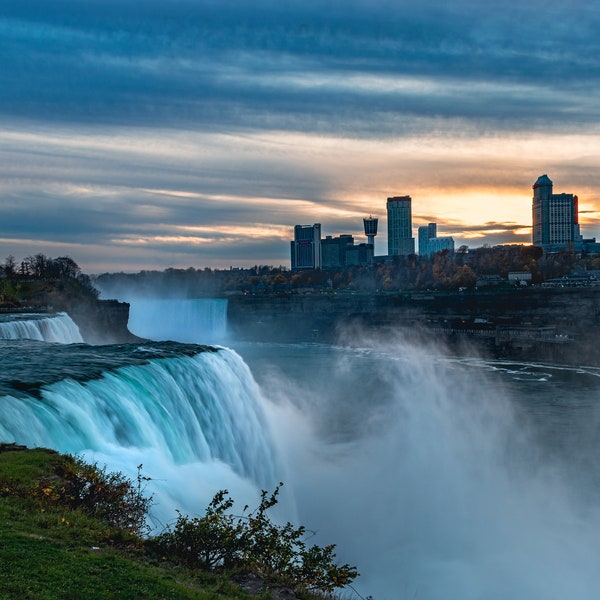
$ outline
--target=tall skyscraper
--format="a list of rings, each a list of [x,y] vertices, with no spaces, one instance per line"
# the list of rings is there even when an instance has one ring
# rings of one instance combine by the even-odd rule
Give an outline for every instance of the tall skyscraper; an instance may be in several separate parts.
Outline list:
[[[390,256],[414,254],[415,249],[412,234],[411,196],[399,196],[387,198],[387,205],[388,243],[388,255]]]
[[[566,248],[572,244],[580,244],[582,240],[580,233],[578,219],[578,196],[571,194],[563,193],[553,194],[553,183],[545,173],[539,177],[533,187],[532,214],[532,241],[534,246],[540,246],[546,250]]]
[[[310,269],[321,269],[322,265],[321,240],[321,223],[316,223],[313,225],[296,225],[294,228],[294,240],[290,242],[291,256],[291,266],[292,270]]]

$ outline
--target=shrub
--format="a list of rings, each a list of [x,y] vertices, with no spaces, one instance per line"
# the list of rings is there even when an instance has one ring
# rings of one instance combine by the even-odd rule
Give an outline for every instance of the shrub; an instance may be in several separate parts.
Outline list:
[[[106,467],[99,467],[96,463],[89,464],[76,457],[67,455],[55,466],[55,476],[38,481],[32,494],[48,505],[56,504],[81,511],[106,523],[112,527],[124,530],[135,535],[141,535],[149,532],[146,518],[153,498],[144,496],[144,483],[149,479],[141,474],[142,465],[138,466],[137,482],[133,482],[120,472],[107,472]]]
[[[334,544],[323,547],[314,545],[306,548],[306,527],[295,527],[289,522],[281,526],[272,522],[267,513],[276,503],[281,484],[270,495],[263,489],[260,502],[255,511],[237,517],[230,513],[234,503],[225,489],[217,493],[209,505],[204,516],[199,518],[191,518],[179,513],[174,527],[165,531],[154,540],[162,553],[191,567],[207,570],[219,568],[234,568],[250,571],[269,581],[277,581],[314,590],[328,592],[351,583],[358,575],[356,568],[346,564],[338,566],[335,562]]]
[[[205,516],[201,518],[191,518],[178,512],[178,517],[173,530],[162,534],[157,539],[161,547],[167,549],[170,554],[191,567],[198,567],[205,570],[211,570],[218,566],[231,567],[238,561],[243,549],[242,541],[243,537],[243,526],[239,520],[227,512],[233,505],[233,500],[226,495],[227,491],[221,491],[216,494],[206,510]]]

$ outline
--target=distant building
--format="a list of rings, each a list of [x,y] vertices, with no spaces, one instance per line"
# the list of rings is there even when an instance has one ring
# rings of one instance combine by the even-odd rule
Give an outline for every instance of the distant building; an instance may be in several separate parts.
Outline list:
[[[414,254],[415,249],[414,244],[414,237],[412,237],[412,227],[411,196],[388,197],[387,202],[388,247],[388,256],[407,255]]]
[[[455,245],[452,237],[448,236],[446,237],[440,237],[430,238],[428,241],[429,250],[429,254],[432,255],[442,251],[447,250],[451,252],[454,252]]]
[[[427,225],[418,227],[418,251],[420,256],[425,256],[429,255],[429,239],[437,236],[437,223],[430,223]]]
[[[363,243],[355,245],[353,236],[347,234],[343,234],[338,237],[327,236],[321,240],[322,256],[322,268],[326,270],[333,270],[354,265],[370,265],[373,257],[373,245]]]
[[[512,272],[509,272],[507,277],[508,281],[516,284],[525,285],[529,284],[532,280],[532,273],[525,271],[516,271]]]
[[[476,288],[489,287],[495,287],[505,285],[507,282],[507,280],[502,278],[500,275],[495,274],[493,275],[482,275],[477,278],[476,283]]]
[[[573,247],[580,250],[583,242],[580,232],[578,220],[578,199],[576,195],[564,193],[554,194],[552,182],[545,173],[539,177],[533,187],[532,214],[532,241],[533,245],[542,247],[545,251],[553,251]]]
[[[364,229],[365,235],[367,238],[367,244],[374,246],[375,236],[377,235],[378,227],[378,219],[371,216],[363,219]]]
[[[582,240],[583,252],[587,254],[600,254],[600,242],[596,242],[596,238],[591,238]]]
[[[343,234],[338,237],[327,236],[321,240],[322,256],[322,265],[323,269],[335,269],[340,268],[346,265],[346,251],[354,246],[354,239],[352,235],[347,234]]]
[[[374,254],[373,249],[373,245],[368,243],[361,243],[352,246],[346,249],[345,258],[345,262],[346,266],[364,266],[371,265]]]
[[[429,223],[428,225],[419,227],[418,230],[419,256],[428,256],[427,257],[444,250],[454,251],[454,241],[452,237],[437,237],[437,223]]]
[[[313,225],[296,225],[294,228],[294,240],[290,242],[291,250],[291,266],[292,270],[314,269],[321,269],[322,265],[321,238],[321,223],[316,223]]]
[[[290,242],[291,260],[291,267],[293,271],[313,269],[325,269],[334,270],[354,265],[365,266],[371,265],[374,253],[373,244],[365,243],[356,244],[353,235],[343,234],[337,237],[327,236],[321,240],[321,224],[317,223],[313,225],[295,225],[294,230],[294,240]]]

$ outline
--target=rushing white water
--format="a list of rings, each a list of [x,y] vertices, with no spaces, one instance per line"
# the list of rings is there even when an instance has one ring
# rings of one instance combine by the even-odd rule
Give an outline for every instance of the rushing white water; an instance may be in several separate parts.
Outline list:
[[[32,314],[7,315],[0,322],[0,339],[27,339],[66,344],[84,342],[77,326],[66,313],[58,313],[58,314],[45,317]]]
[[[171,340],[186,343],[220,343],[225,340],[227,331],[227,299],[179,299],[175,300],[130,298],[130,313],[128,327],[131,332],[140,337],[155,340]]]
[[[596,374],[520,365],[504,369],[484,361],[451,360],[417,344],[398,339],[385,347],[380,339],[368,349],[356,350],[315,345],[240,348],[258,378],[265,394],[274,401],[280,450],[289,470],[301,521],[319,530],[319,542],[336,541],[341,559],[358,565],[362,576],[356,585],[363,595],[372,594],[376,600],[404,598],[525,599],[597,598],[600,589],[600,469],[596,463],[600,425]]]
[[[68,379],[40,387],[38,398],[32,395],[4,396],[1,400],[0,439],[33,446],[42,446],[104,460],[112,467],[131,473],[133,466],[144,462],[153,480],[153,489],[160,489],[159,517],[163,520],[174,516],[175,507],[193,512],[205,506],[215,492],[225,486],[240,490],[244,496],[260,487],[272,488],[281,478],[259,390],[246,365],[233,351],[221,349],[188,356],[152,359],[145,364],[125,366],[105,373],[100,377],[80,382]]]

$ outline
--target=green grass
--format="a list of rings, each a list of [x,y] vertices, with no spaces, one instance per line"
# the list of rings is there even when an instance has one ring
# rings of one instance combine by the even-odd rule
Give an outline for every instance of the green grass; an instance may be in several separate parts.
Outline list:
[[[113,528],[80,511],[46,504],[29,492],[53,476],[54,468],[63,457],[53,451],[40,449],[30,450],[10,449],[5,446],[0,448],[0,599],[33,599],[37,600],[66,599],[80,600],[139,599],[147,598],[220,600],[250,598],[224,576],[197,573],[172,566],[158,560],[152,560],[144,550],[144,540]]]
[[[265,588],[255,600],[265,600],[272,597],[266,586],[290,585],[297,590],[297,599],[320,600],[340,597],[312,591],[304,579],[290,577],[283,571],[265,573],[261,568],[252,569],[258,558],[237,564],[231,563],[227,572],[221,565],[210,571],[203,570],[201,561],[184,561],[170,546],[159,543],[164,534],[152,539],[144,538],[144,520],[127,518],[148,510],[148,499],[144,498],[141,487],[118,473],[107,473],[104,468],[86,463],[77,458],[44,449],[32,449],[0,443],[0,599],[65,600],[161,599],[246,600],[252,597],[233,581],[232,570],[257,573]],[[263,513],[276,502],[278,487],[271,497],[264,492],[260,507],[249,522],[258,528],[253,534],[261,539],[267,534],[284,547],[289,535],[296,539],[305,529],[275,528]],[[219,513],[217,525],[227,525],[229,516]],[[328,566],[331,559],[328,555],[316,561]]]
[[[21,447],[9,445],[3,445],[0,454],[0,480],[9,479],[17,485],[24,486],[29,486],[35,481],[50,474],[61,459],[60,454],[52,450],[44,449],[22,449]]]

